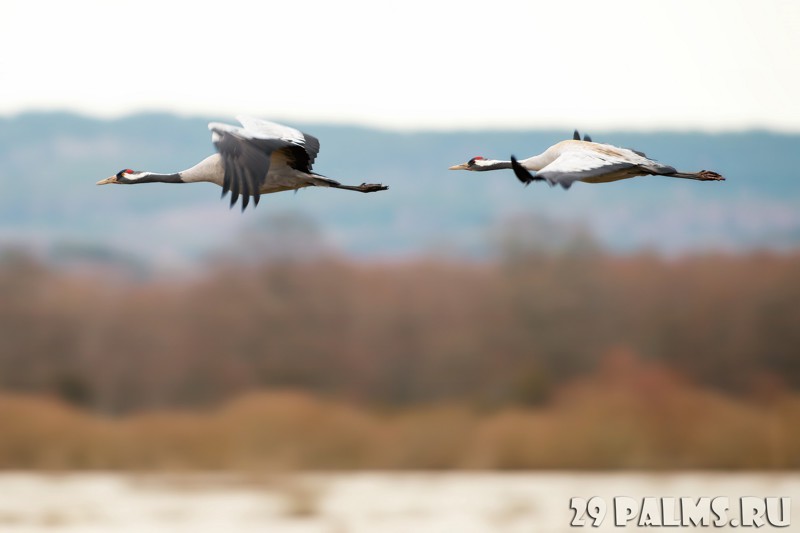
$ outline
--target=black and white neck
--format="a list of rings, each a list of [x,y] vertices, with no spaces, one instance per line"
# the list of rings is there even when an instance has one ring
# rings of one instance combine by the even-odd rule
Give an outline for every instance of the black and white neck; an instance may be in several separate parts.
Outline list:
[[[146,171],[141,172],[127,173],[121,172],[116,176],[117,180],[116,182],[120,184],[158,183],[186,183],[181,177],[181,173],[164,174]]]
[[[488,159],[475,159],[470,161],[469,165],[469,169],[475,171],[486,171],[504,169],[511,169],[513,164],[509,161],[507,161]]]
[[[134,171],[126,168],[112,177],[99,181],[98,185],[109,183],[126,184],[153,183],[178,183],[209,182],[215,183],[222,186],[224,178],[224,168],[219,154],[213,154],[191,168],[175,173],[161,173],[146,171]]]

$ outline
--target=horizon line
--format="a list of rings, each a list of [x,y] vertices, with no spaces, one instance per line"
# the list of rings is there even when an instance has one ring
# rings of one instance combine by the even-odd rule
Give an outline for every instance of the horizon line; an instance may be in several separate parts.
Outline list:
[[[755,123],[736,126],[714,126],[691,124],[680,125],[666,124],[658,126],[644,127],[634,124],[588,124],[568,125],[551,123],[523,124],[477,123],[473,125],[452,125],[433,126],[425,124],[405,125],[375,121],[339,118],[319,118],[282,116],[253,112],[241,112],[236,114],[247,114],[286,124],[300,124],[333,127],[343,127],[382,131],[392,133],[444,133],[511,132],[592,130],[602,132],[655,134],[660,133],[719,135],[753,133],[766,133],[784,135],[800,135],[800,129]],[[121,121],[138,116],[168,116],[188,120],[195,119],[207,121],[236,121],[234,114],[196,111],[191,112],[153,108],[114,113],[95,112],[56,107],[52,108],[43,107],[22,109],[14,111],[0,111],[0,120],[11,120],[30,115],[69,115],[83,119],[107,122]]]

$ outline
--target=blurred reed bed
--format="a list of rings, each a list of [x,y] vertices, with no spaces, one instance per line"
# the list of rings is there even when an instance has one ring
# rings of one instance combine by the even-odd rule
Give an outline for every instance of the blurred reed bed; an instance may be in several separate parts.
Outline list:
[[[357,262],[329,256],[221,259],[189,277],[158,277],[93,263],[67,269],[19,252],[0,254],[0,468],[87,469],[243,469],[266,468],[337,469],[716,468],[798,468],[800,460],[800,327],[800,253],[701,254],[671,260],[649,254],[613,255],[587,243],[549,253],[509,246],[497,261],[471,262],[424,259],[388,262]]]
[[[794,469],[800,466],[800,394],[784,392],[764,400],[749,402],[693,386],[659,365],[642,361],[624,348],[608,354],[596,374],[564,385],[546,408],[506,407],[491,411],[454,403],[387,410],[370,408],[294,390],[250,393],[211,410],[146,412],[111,418],[89,413],[52,398],[5,394],[0,397],[0,468],[58,470],[93,469],[150,470],[224,470],[262,472],[295,470],[410,469]]]
[[[300,389],[369,406],[393,408],[433,403],[462,402],[483,407],[546,405],[567,381],[594,372],[602,356],[619,345],[658,363],[697,384],[744,398],[800,388],[800,254],[703,255],[671,260],[649,255],[617,256],[591,249],[556,255],[529,254],[480,263],[420,259],[403,262],[361,263],[332,258],[301,261],[220,262],[188,278],[125,278],[98,267],[68,272],[23,255],[0,258],[0,390],[54,394],[71,403],[105,414],[120,414],[144,409],[210,407],[262,388]]]

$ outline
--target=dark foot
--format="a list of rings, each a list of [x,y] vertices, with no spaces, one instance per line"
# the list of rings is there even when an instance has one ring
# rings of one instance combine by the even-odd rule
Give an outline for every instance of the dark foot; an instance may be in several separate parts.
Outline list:
[[[375,192],[384,190],[388,190],[389,187],[381,184],[371,184],[363,183],[358,186],[347,185],[337,184],[331,183],[329,186],[333,188],[348,190],[366,193]]]
[[[381,184],[369,184],[363,183],[357,187],[362,192],[368,193],[371,192],[375,192],[389,189],[389,187]]]
[[[712,171],[702,170],[698,174],[700,180],[707,181],[725,181],[725,178],[721,175],[717,173]]]

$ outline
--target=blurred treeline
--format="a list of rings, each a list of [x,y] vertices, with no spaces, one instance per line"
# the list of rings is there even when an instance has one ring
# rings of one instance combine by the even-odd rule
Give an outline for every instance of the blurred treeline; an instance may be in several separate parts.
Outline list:
[[[327,254],[313,227],[290,223],[280,231],[251,234],[201,270],[152,277],[133,261],[102,250],[64,251],[49,259],[7,248],[0,255],[0,468],[324,468],[800,468],[800,252],[699,255],[670,259],[644,253],[622,256],[603,252],[584,231],[543,226],[539,236],[529,226],[497,232],[497,258],[476,263],[438,258],[356,262]]]
[[[621,347],[658,364],[691,383],[746,399],[766,392],[800,390],[800,254],[707,255],[670,259],[644,254],[618,257],[589,246],[553,253],[506,254],[502,260],[480,263],[417,259],[400,262],[358,262],[325,256],[221,261],[187,280],[175,277],[127,280],[110,276],[108,271],[64,272],[24,254],[5,252],[0,264],[0,387],[5,391],[47,393],[99,413],[116,414],[145,409],[212,406],[258,388],[293,388],[384,410],[433,403],[456,402],[478,408],[546,405],[565,384],[593,372],[606,354]]]

